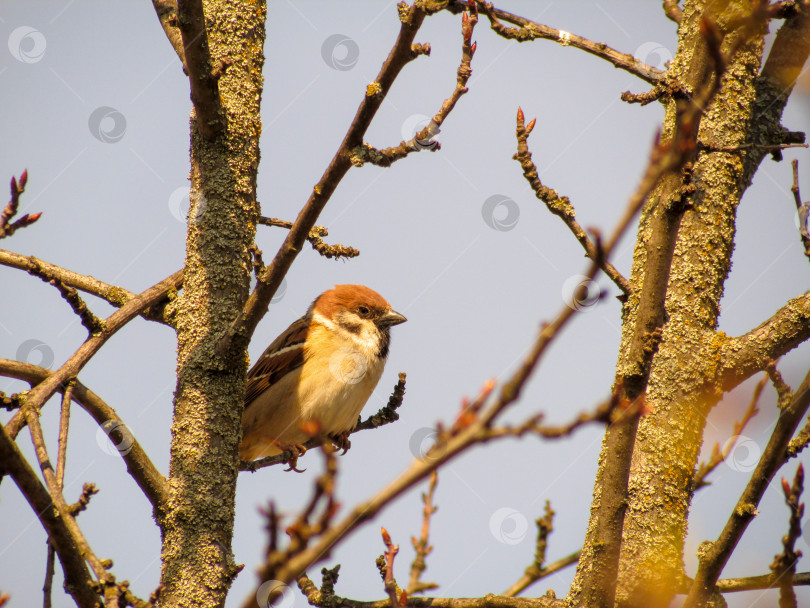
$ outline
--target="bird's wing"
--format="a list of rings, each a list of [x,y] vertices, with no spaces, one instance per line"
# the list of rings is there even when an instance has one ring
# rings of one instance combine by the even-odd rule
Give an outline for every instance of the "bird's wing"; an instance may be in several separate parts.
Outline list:
[[[310,320],[306,317],[302,317],[293,323],[271,343],[248,373],[245,400],[245,404],[249,405],[254,399],[287,374],[301,367],[304,362],[304,344],[309,330]]]

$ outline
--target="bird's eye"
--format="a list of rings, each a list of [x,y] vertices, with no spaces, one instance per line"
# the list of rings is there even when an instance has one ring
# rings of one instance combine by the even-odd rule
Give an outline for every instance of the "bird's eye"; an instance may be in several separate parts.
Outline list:
[[[369,316],[370,312],[370,310],[367,306],[361,305],[357,308],[358,313],[362,316],[365,317]]]

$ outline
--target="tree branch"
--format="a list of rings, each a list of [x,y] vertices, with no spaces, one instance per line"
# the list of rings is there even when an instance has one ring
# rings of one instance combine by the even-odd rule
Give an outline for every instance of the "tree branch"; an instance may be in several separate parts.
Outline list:
[[[323,242],[322,237],[328,236],[328,231],[326,227],[322,226],[314,226],[310,231],[307,238],[313,248],[324,257],[337,259],[344,258],[352,258],[357,256],[361,253],[355,248],[338,244],[333,245],[329,245]],[[293,223],[278,219],[261,216],[258,220],[259,224],[263,225],[280,227],[288,229],[292,229]]]
[[[150,502],[156,514],[161,512],[168,496],[168,489],[165,478],[157,469],[141,446],[115,411],[98,396],[77,380],[70,395],[100,426],[116,446],[127,467],[128,472]],[[38,385],[50,377],[53,372],[42,367],[10,360],[0,359],[0,375],[14,378],[25,381],[32,385]],[[63,383],[57,390],[68,391]]]
[[[805,256],[810,259],[810,232],[808,228],[808,220],[810,217],[810,202],[802,202],[799,188],[798,169],[798,160],[793,158],[792,163],[793,182],[791,189],[796,207],[799,224],[799,228],[800,238],[805,249]]]
[[[423,519],[421,533],[419,539],[412,537],[411,541],[416,554],[412,563],[409,582],[406,591],[407,596],[438,588],[438,584],[421,582],[421,576],[427,567],[426,558],[432,552],[433,548],[429,543],[430,524],[432,516],[439,507],[433,504],[433,500],[438,481],[438,473],[434,470],[431,474],[427,493],[422,493],[423,509]]]
[[[795,551],[795,542],[800,537],[802,530],[801,522],[804,512],[804,504],[799,502],[803,490],[804,476],[803,466],[799,462],[792,486],[782,477],[782,487],[786,504],[790,510],[788,534],[782,537],[783,551],[776,556],[770,567],[771,571],[779,580],[780,597],[779,604],[780,608],[797,608],[796,596],[793,587],[793,581],[796,571],[796,564],[803,553]]]
[[[478,21],[478,14],[475,2],[468,2],[470,13],[469,18],[464,11],[462,21],[462,57],[457,73],[457,84],[450,97],[445,100],[440,109],[426,126],[421,129],[411,140],[402,142],[397,146],[379,150],[364,142],[353,150],[353,163],[359,165],[368,162],[378,166],[386,167],[411,153],[427,149],[435,152],[441,148],[440,143],[432,138],[440,132],[440,128],[461,97],[468,92],[467,83],[472,73],[471,61],[476,50],[476,43],[472,43],[472,33]],[[429,54],[430,49],[429,45],[414,45],[414,52],[418,54]]]
[[[186,64],[185,53],[181,32],[178,28],[177,19],[177,4],[176,0],[152,0],[153,6],[156,12],[162,27],[172,47],[178,55],[182,65],[183,72],[188,76],[188,69]]]
[[[747,424],[759,411],[757,405],[762,392],[770,379],[765,375],[755,387],[749,404],[741,419],[733,424],[732,438],[721,448],[719,442],[715,444],[708,460],[699,464],[692,480],[693,492],[709,485],[705,478],[731,454],[735,447],[737,440]]]
[[[27,170],[23,170],[19,182],[12,176],[10,187],[11,193],[11,199],[7,205],[0,214],[0,239],[10,236],[18,229],[31,225],[39,219],[41,212],[32,215],[26,214],[11,224],[10,221],[16,214],[18,209],[20,195],[24,192],[27,181]]]
[[[596,245],[588,236],[577,221],[575,211],[568,197],[559,195],[556,191],[543,185],[539,177],[536,165],[532,161],[532,154],[528,149],[527,139],[534,127],[536,119],[532,120],[526,128],[522,109],[518,108],[516,134],[518,143],[517,153],[512,157],[519,162],[523,170],[523,174],[538,199],[544,202],[549,211],[560,218],[570,230],[584,249],[587,257],[592,260],[599,260],[601,269],[621,290],[625,297],[630,294],[631,288],[626,278],[609,262],[599,252]]]
[[[574,47],[607,61],[615,67],[623,70],[653,84],[663,79],[666,73],[642,62],[629,54],[619,52],[603,43],[598,43],[577,35],[543,25],[509,12],[494,7],[490,4],[479,0],[477,3],[481,11],[489,17],[491,27],[498,35],[521,42],[542,39],[556,41],[561,45]],[[459,0],[453,0],[447,8],[456,13],[462,9],[463,3]],[[502,20],[520,26],[516,28],[504,26],[497,20]]]
[[[138,295],[118,286],[111,285],[88,275],[83,275],[49,263],[33,256],[26,256],[6,250],[0,249],[0,264],[10,267],[31,272],[31,268],[38,267],[44,272],[66,285],[96,296],[119,308]],[[165,313],[165,302],[160,302],[140,314],[143,318],[165,324],[171,325],[171,320]],[[180,289],[182,283],[182,277],[175,288]]]
[[[427,13],[415,4],[400,15],[402,23],[398,37],[374,82],[375,86],[369,87],[339,148],[294,223],[289,233],[270,265],[258,280],[242,311],[219,341],[216,350],[221,355],[231,347],[241,348],[248,342],[261,318],[266,312],[270,301],[303,245],[318,217],[344,176],[352,166],[351,159],[352,150],[362,143],[363,137],[394,81],[404,66],[416,57],[412,51],[413,40]],[[236,337],[240,343],[231,345]]]
[[[699,564],[698,571],[684,606],[688,608],[696,608],[705,604],[713,593],[720,574],[747,527],[756,514],[756,509],[773,476],[788,459],[787,450],[790,440],[810,405],[810,370],[808,372],[788,407],[780,411],[778,420],[767,445],[743,492],[717,541],[704,543],[699,551]]]
[[[178,0],[177,21],[182,38],[191,92],[191,98],[196,112],[197,124],[201,134],[208,140],[216,139],[224,127],[224,119],[218,84],[218,78],[213,72],[203,9],[202,0]]]
[[[810,337],[810,290],[804,294],[789,301],[769,319],[751,331],[739,337],[724,339],[719,350],[718,382],[724,391],[729,391],[754,374],[765,369],[770,361],[777,359],[806,340]]]
[[[64,573],[66,590],[80,608],[95,608],[99,602],[99,597],[93,589],[94,581],[86,564],[67,526],[66,519],[61,516],[52,498],[5,429],[0,425],[0,466],[3,472],[10,474],[19,489],[39,519],[48,537],[58,556]]]
[[[80,371],[109,338],[141,312],[163,299],[170,290],[176,289],[182,279],[183,271],[178,271],[131,300],[105,320],[105,329],[89,338],[62,366],[33,388],[26,396],[26,405],[38,411],[66,380],[77,376]],[[6,425],[6,430],[13,439],[25,424],[24,416],[18,411]]]

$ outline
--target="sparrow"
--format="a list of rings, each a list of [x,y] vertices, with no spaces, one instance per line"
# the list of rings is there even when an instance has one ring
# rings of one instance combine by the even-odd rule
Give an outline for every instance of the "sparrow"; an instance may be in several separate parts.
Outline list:
[[[339,448],[349,449],[348,435],[355,426],[360,413],[380,379],[389,350],[390,327],[407,321],[381,295],[364,285],[337,285],[315,299],[304,316],[295,321],[271,343],[247,374],[247,386],[241,423],[242,437],[239,449],[240,460],[249,461],[291,450],[296,460],[305,450],[302,444],[314,436],[328,436]]]

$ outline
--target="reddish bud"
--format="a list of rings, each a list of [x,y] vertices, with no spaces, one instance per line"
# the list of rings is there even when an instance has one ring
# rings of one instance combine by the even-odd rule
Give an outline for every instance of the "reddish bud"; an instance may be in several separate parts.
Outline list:
[[[536,124],[536,118],[530,121],[526,128],[526,133],[527,135],[531,133]]]
[[[26,168],[21,175],[20,180],[20,189],[24,189],[27,183],[28,176]]]
[[[27,214],[27,220],[30,224],[36,221],[41,217],[42,213],[43,212],[37,212],[39,213],[31,214],[29,217]]]
[[[783,492],[787,500],[788,499],[789,499],[791,495],[791,488],[789,483],[785,478],[781,478],[781,483]]]
[[[381,531],[383,540],[386,545],[387,546],[392,544],[392,541],[390,536],[387,530],[383,527],[382,526]]]
[[[466,27],[469,21],[468,13],[465,10],[462,15],[462,25]]]
[[[517,119],[518,123],[523,123],[524,121],[524,115],[521,107],[518,107],[517,114]]]
[[[14,195],[17,193],[18,189],[16,178],[12,175],[10,186],[12,195]]]
[[[399,600],[401,606],[405,606],[407,603],[408,596],[406,590],[402,590]]]
[[[474,55],[475,52],[477,47],[477,42],[476,42],[472,44],[470,51],[471,56]]]

